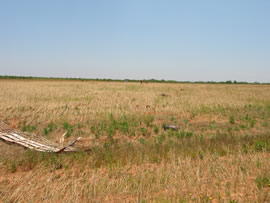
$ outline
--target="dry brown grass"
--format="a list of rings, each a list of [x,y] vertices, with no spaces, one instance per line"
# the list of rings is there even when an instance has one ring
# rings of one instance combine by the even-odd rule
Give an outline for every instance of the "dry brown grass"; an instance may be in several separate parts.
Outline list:
[[[233,200],[241,202],[270,202],[270,175],[269,171],[270,163],[270,123],[270,85],[173,84],[150,84],[108,82],[54,81],[0,80],[0,119],[10,127],[33,132],[57,141],[64,131],[70,131],[70,140],[79,135],[84,137],[78,145],[92,150],[84,154],[51,156],[38,154],[26,151],[20,148],[0,143],[0,170],[2,174],[0,178],[0,200],[5,202],[24,201],[70,202],[137,201],[165,201],[227,202]],[[180,125],[179,133],[163,131],[162,125],[166,123]]]
[[[257,154],[255,155],[245,155],[231,156],[216,158],[207,158],[203,160],[194,160],[187,158],[177,157],[176,162],[154,164],[128,165],[121,167],[90,169],[86,166],[72,167],[68,170],[63,170],[51,171],[41,168],[25,172],[19,172],[12,174],[8,174],[0,178],[1,184],[0,189],[2,194],[1,199],[5,201],[41,201],[58,202],[64,200],[67,202],[109,201],[113,201],[117,202],[121,201],[154,200],[160,200],[164,199],[211,202],[210,199],[220,202],[227,202],[234,199],[243,202],[270,202],[269,188],[258,189],[256,183],[256,179],[260,174],[269,172],[270,162],[270,158],[269,154]],[[261,167],[257,168],[260,161]]]

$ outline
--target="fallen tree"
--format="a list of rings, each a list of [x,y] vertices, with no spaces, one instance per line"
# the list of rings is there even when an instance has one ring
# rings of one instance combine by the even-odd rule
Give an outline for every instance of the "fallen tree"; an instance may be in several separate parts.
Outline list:
[[[79,137],[74,140],[69,144],[63,147],[61,147],[56,143],[50,141],[41,136],[24,132],[17,131],[6,127],[1,121],[0,124],[0,139],[5,142],[13,144],[17,144],[26,148],[27,148],[38,151],[45,152],[61,153],[62,152],[73,152],[78,151],[73,147],[72,146],[81,138]]]

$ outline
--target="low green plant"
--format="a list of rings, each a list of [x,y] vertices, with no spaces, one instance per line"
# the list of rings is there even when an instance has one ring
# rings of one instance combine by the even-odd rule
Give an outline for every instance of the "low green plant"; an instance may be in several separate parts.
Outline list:
[[[234,130],[237,131],[239,131],[241,129],[237,126],[235,126]]]
[[[147,142],[144,138],[140,138],[139,141],[141,144],[146,144]]]
[[[13,161],[10,165],[10,172],[15,173],[17,169],[17,167],[15,163]]]
[[[120,120],[119,125],[119,129],[121,132],[128,133],[129,131],[129,125],[128,121],[124,120]]]
[[[57,129],[57,125],[51,122],[51,124],[50,122],[46,128],[45,127],[43,131],[44,135],[47,135],[56,129]]]
[[[232,114],[229,118],[229,123],[231,124],[235,124],[235,119],[233,115]]]
[[[170,120],[173,122],[176,122],[176,118],[172,116]]]
[[[185,136],[188,137],[192,137],[193,133],[194,132],[189,132],[191,131],[187,132],[186,132]]]
[[[184,119],[185,126],[186,125],[188,125],[189,121],[186,119]]]
[[[256,122],[256,120],[254,119],[252,119],[248,122],[250,123],[250,127],[253,128],[255,126]]]
[[[255,147],[256,151],[270,151],[270,142],[266,140],[260,140],[256,142],[255,143]]]
[[[209,125],[209,129],[212,129],[210,130],[215,129],[216,129],[217,125],[216,127],[216,121],[214,119]]]
[[[34,132],[37,128],[36,126],[26,125],[25,121],[23,124],[23,126],[21,130],[24,132],[30,132],[30,133]]]
[[[231,128],[233,127],[228,127],[228,133],[230,133],[231,134],[233,129]]]
[[[264,188],[262,187],[266,187],[270,186],[270,177],[266,175],[261,175],[256,178],[257,187],[260,189]]]
[[[164,133],[160,134],[158,137],[157,135],[156,142],[158,145],[162,144],[165,140],[166,139],[166,135]]]
[[[95,126],[91,126],[90,129],[91,133],[95,133],[96,131],[96,127]]]
[[[72,125],[67,122],[64,122],[63,127],[67,132],[66,135],[66,137],[70,137],[71,136],[74,129]]]
[[[243,124],[241,124],[239,125],[242,130],[243,128],[243,130],[247,128],[247,125]]]
[[[156,125],[154,128],[155,135],[156,134],[160,133],[159,132],[159,129]]]
[[[144,122],[146,125],[146,126],[150,127],[152,122],[154,121],[154,117],[152,115],[148,115],[144,117]]]
[[[150,136],[150,132],[146,129],[148,128],[142,127],[139,129],[143,137],[144,136]]]
[[[202,160],[204,159],[204,153],[200,150],[198,153],[199,158]]]

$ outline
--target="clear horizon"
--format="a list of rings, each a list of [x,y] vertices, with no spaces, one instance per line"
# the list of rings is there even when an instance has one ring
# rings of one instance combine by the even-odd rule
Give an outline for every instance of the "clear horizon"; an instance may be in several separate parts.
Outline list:
[[[0,75],[9,75],[47,77],[98,78],[125,79],[159,79],[183,81],[224,81],[231,80],[253,82],[270,82],[270,2],[265,0],[257,1],[217,1],[212,0],[183,2],[177,1],[119,1],[79,1],[73,2],[48,0],[43,2],[31,1],[17,1],[1,2],[0,11],[0,24],[1,28],[0,37]]]

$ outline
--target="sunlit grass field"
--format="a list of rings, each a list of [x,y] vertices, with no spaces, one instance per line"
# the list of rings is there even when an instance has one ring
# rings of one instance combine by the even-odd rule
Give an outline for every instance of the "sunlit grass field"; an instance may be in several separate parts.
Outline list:
[[[270,85],[240,84],[221,84],[147,83],[80,81],[40,80],[9,80],[1,79],[0,84],[0,121],[11,128],[36,134],[57,142],[66,131],[65,142],[67,143],[79,136],[83,138],[75,146],[84,152],[57,154],[38,153],[15,146],[0,142],[0,202],[39,202],[43,201],[52,202],[120,202],[124,201],[189,202],[270,202]],[[179,125],[179,130],[175,131],[162,129],[164,124]]]

